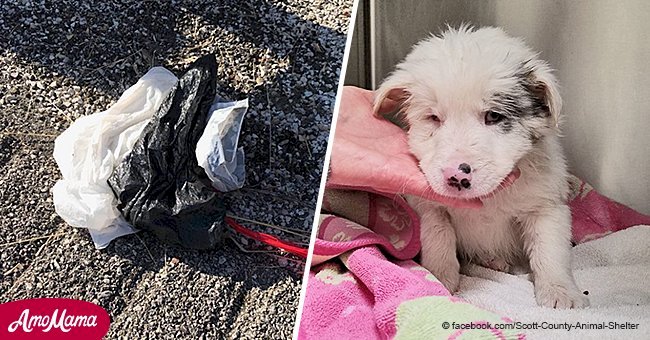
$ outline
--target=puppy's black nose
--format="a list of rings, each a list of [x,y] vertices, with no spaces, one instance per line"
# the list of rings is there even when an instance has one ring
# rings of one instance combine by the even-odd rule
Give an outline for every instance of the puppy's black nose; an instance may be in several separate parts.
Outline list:
[[[461,163],[458,168],[461,171],[466,174],[469,174],[471,171],[471,166],[465,163]]]

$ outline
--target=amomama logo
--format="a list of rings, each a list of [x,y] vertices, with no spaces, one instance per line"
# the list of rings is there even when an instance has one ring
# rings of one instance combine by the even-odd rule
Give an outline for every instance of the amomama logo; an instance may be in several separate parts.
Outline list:
[[[107,332],[109,328],[110,318],[104,309],[92,303],[78,300],[59,298],[40,298],[15,301],[0,305],[0,339],[101,339]]]

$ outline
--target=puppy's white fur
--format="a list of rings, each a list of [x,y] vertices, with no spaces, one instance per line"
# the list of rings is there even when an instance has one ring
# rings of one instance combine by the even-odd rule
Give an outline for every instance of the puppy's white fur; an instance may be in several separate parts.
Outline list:
[[[481,198],[485,206],[479,209],[448,207],[416,197],[408,197],[410,203],[421,216],[422,264],[441,280],[452,293],[458,289],[460,264],[458,258],[504,271],[523,264],[531,269],[534,282],[536,298],[540,305],[559,308],[583,307],[589,303],[576,286],[571,272],[570,257],[571,217],[566,201],[568,190],[566,165],[559,139],[558,123],[561,103],[556,80],[547,64],[543,61],[520,40],[510,37],[501,29],[488,27],[477,30],[464,26],[432,37],[417,44],[406,58],[384,82],[376,93],[375,110],[379,109],[387,98],[399,102],[408,130],[409,144],[433,190],[441,194],[458,198]],[[463,190],[449,185],[442,172],[445,168],[456,167],[461,163],[468,163],[472,169],[471,189]],[[520,169],[521,176],[512,185],[497,191],[504,179],[516,169]],[[500,119],[497,123],[487,122],[485,116],[489,112],[495,112]]]

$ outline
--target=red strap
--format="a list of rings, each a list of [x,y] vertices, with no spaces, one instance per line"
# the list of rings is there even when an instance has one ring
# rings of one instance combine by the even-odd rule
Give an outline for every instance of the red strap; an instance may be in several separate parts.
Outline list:
[[[236,231],[246,236],[254,239],[266,244],[286,251],[295,255],[299,256],[303,258],[307,258],[308,249],[306,249],[286,241],[281,240],[274,236],[264,233],[254,231],[243,226],[230,217],[225,218],[226,223],[232,227]]]

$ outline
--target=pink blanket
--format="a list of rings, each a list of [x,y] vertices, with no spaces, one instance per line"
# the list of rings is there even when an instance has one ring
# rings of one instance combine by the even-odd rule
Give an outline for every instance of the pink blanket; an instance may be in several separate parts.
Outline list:
[[[455,338],[470,337],[509,339],[525,338],[525,334],[515,330],[503,330],[493,327],[495,323],[512,322],[506,317],[484,310],[451,296],[441,283],[428,271],[412,260],[419,251],[419,219],[400,194],[418,194],[432,199],[443,200],[428,189],[427,183],[407,149],[403,132],[388,122],[373,117],[371,111],[371,92],[353,88],[344,88],[339,119],[334,141],[327,189],[324,198],[317,239],[315,244],[299,332],[299,339],[316,339]],[[571,183],[573,190],[570,203],[573,213],[574,240],[580,243],[638,224],[650,224],[650,217],[640,214],[597,193],[587,184],[573,177]],[[443,201],[447,204],[470,206],[481,206],[481,201]]]

